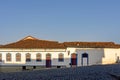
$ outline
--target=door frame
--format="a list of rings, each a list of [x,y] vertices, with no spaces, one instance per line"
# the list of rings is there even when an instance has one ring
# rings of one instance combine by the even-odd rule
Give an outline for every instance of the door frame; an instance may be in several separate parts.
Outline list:
[[[49,53],[47,54],[46,55],[46,67],[49,68],[52,66],[51,54]]]
[[[89,57],[88,53],[84,53],[80,56],[82,56],[81,59],[81,65],[83,66],[84,61],[82,60],[85,58],[87,58],[87,67],[89,64]]]
[[[74,66],[78,67],[77,66],[77,56],[79,56],[75,53],[72,53],[71,56],[71,67]],[[72,61],[73,63],[72,59],[73,60],[72,56],[75,55],[76,55],[76,58],[74,58],[75,60],[75,65],[73,65]]]

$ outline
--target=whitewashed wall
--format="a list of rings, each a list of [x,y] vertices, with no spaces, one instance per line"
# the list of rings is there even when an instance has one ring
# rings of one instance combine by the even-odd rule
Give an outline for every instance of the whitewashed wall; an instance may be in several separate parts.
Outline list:
[[[82,66],[82,55],[83,53],[87,53],[88,55],[88,65],[92,65],[101,64],[102,63],[102,59],[104,56],[104,49],[98,48],[88,48],[84,49],[86,48],[80,48],[82,49],[77,49],[78,59],[78,66]]]
[[[54,66],[60,66],[58,65],[66,66],[69,60],[69,57],[67,53],[66,55],[66,50],[64,49],[48,49],[44,50],[36,49],[14,49],[16,50],[12,49],[0,49],[0,54],[2,54],[2,61],[4,62],[0,62],[1,65],[22,65],[20,66],[25,65],[33,66],[32,65],[36,66],[34,65],[39,66],[45,66],[46,64],[46,54],[50,53],[51,54],[51,58],[52,62],[51,65]],[[59,62],[58,59],[58,55],[61,53],[65,54],[64,55],[64,59],[65,57],[64,62]],[[38,62],[36,60],[36,54],[39,53],[42,55],[42,61]],[[6,61],[6,54],[9,53],[10,53],[12,57],[12,60],[10,62]],[[20,62],[16,62],[16,54],[19,53],[21,54],[21,61]],[[31,54],[31,61],[30,62],[26,62],[26,54],[29,53]]]
[[[87,65],[91,65],[106,64],[110,64],[115,63],[118,56],[120,57],[120,49],[106,48],[102,49],[104,48],[72,48],[68,47],[67,49],[0,49],[0,54],[2,54],[2,61],[4,62],[0,62],[0,65],[16,65],[20,66],[25,65],[34,66],[32,65],[36,66],[34,65],[39,66],[45,66],[46,64],[46,54],[49,53],[51,54],[52,66],[63,66],[70,67],[69,63],[71,63],[71,55],[72,53],[76,53],[77,55],[77,66],[82,66],[81,63],[82,54],[85,53],[87,53],[89,56],[89,64]],[[42,61],[40,62],[36,62],[36,55],[37,53],[41,53],[42,55]],[[6,55],[7,53],[11,53],[12,57],[12,61],[11,62],[7,62],[6,59]],[[59,62],[58,59],[58,54],[59,54],[62,53],[64,54],[64,62]],[[32,61],[28,62],[26,62],[26,57],[24,56],[28,53],[32,54],[31,55],[31,57]],[[16,57],[15,57],[17,53],[20,53],[22,57],[21,56],[21,60],[20,62],[16,62]]]
[[[112,64],[116,63],[116,62],[118,55],[120,59],[120,49],[108,48],[103,48],[105,49],[101,48],[85,48],[87,49],[84,48],[82,49],[77,49],[78,59],[78,66],[82,66],[81,63],[81,58],[83,53],[88,53],[89,57],[89,65],[93,65],[104,64]]]
[[[117,49],[105,48],[104,51],[105,56],[102,61],[103,64],[111,64],[116,62],[118,55],[120,58],[120,49]]]

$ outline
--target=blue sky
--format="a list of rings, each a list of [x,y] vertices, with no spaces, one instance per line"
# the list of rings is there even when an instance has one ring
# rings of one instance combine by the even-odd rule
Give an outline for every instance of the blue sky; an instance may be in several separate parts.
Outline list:
[[[29,35],[36,37],[40,39],[55,40],[62,42],[67,41],[112,41],[120,44],[120,0],[1,0],[0,3],[0,44],[5,44],[7,43],[16,41],[21,39]]]

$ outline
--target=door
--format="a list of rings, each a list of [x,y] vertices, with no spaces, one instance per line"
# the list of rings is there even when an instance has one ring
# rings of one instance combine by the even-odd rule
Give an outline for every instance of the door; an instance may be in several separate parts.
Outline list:
[[[72,55],[71,53],[71,67],[74,67],[75,66],[76,68],[77,64],[77,54],[73,53]]]
[[[46,54],[46,66],[47,68],[51,67],[51,54]]]
[[[83,66],[87,66],[88,65],[87,60],[87,58],[83,58]]]
[[[83,66],[88,66],[89,62],[88,55],[87,53],[83,53],[82,56],[82,63],[81,61],[82,65]]]

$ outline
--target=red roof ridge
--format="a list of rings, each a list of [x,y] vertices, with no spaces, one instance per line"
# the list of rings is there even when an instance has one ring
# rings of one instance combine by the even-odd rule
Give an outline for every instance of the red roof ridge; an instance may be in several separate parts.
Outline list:
[[[0,47],[1,48],[27,48],[25,49],[30,48],[43,48],[47,49],[45,48],[51,49],[55,48],[56,49],[61,48],[59,49],[64,49],[67,48],[63,45],[65,44],[60,43],[57,41],[41,40],[36,38],[35,38],[31,36],[28,36],[16,42],[11,43],[1,46]]]

